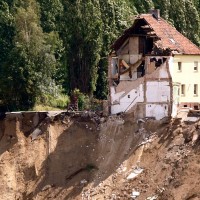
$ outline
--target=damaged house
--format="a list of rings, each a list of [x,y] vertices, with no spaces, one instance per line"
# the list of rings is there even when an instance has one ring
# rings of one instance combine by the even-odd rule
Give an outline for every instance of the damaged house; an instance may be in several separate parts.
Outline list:
[[[160,17],[160,10],[150,10],[150,14],[142,14],[135,18],[133,25],[123,33],[123,35],[116,40],[112,46],[112,51],[109,56],[109,66],[108,70],[109,86],[110,110],[111,114],[116,114],[126,112],[133,112],[135,116],[139,118],[148,117],[153,117],[159,120],[160,119],[170,116],[175,117],[179,109],[183,107],[189,107],[193,109],[200,109],[200,48],[198,47],[185,37],[166,21]]]

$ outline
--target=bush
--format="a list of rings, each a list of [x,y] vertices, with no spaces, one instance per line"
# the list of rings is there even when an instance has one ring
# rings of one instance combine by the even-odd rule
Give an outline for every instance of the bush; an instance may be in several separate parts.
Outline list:
[[[55,97],[52,99],[51,100],[49,103],[50,106],[61,108],[66,109],[70,101],[68,96],[63,94],[62,94],[57,97]]]
[[[78,106],[79,110],[86,110],[90,108],[90,101],[88,96],[82,93],[78,96]]]
[[[78,106],[79,110],[86,110],[90,108],[90,101],[89,96],[81,92],[80,91],[79,89],[75,89],[72,93],[72,96],[74,96],[78,98]]]
[[[43,105],[44,107],[47,106],[53,107],[55,108],[66,109],[70,101],[68,96],[63,94],[59,94],[58,96],[53,96],[49,94],[42,94],[44,95],[37,100],[37,105]]]

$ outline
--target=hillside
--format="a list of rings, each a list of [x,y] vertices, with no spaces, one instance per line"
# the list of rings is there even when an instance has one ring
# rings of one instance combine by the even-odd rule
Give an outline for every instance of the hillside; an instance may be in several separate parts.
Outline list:
[[[133,199],[132,194],[139,194],[136,200],[142,200],[146,199],[151,200],[156,199],[165,200],[196,200],[200,198],[200,190],[199,186],[200,174],[200,163],[199,156],[200,152],[199,129],[199,122],[193,123],[184,123],[179,120],[171,121],[160,121],[150,120],[137,122],[130,116],[116,116],[105,118],[92,113],[85,112],[77,115],[66,113],[59,113],[51,112],[49,113],[42,112],[38,113],[22,113],[8,114],[5,118],[0,120],[0,177],[1,181],[0,186],[1,190],[0,199],[4,200],[19,199],[35,199],[39,200],[46,199],[70,199],[85,200],[89,199],[93,200],[98,199]]]

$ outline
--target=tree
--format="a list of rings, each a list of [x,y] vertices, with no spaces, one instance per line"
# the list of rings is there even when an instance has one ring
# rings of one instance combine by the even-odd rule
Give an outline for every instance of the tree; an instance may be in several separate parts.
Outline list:
[[[103,26],[103,32],[102,37],[103,43],[100,55],[101,55],[101,58],[98,64],[98,76],[96,90],[94,93],[96,98],[101,99],[107,99],[108,89],[107,77],[108,65],[108,56],[112,42],[120,35],[127,26],[131,24],[132,20],[131,18],[132,14],[131,9],[126,1],[116,0],[118,1],[110,0],[107,1],[99,0],[100,6],[101,18]]]
[[[185,35],[192,40],[195,44],[200,45],[200,12],[199,14],[197,9],[191,0],[187,0],[189,1],[185,1],[185,6],[187,9],[185,13],[186,25]]]
[[[16,7],[14,29],[15,27],[15,35],[13,39],[13,43],[14,45],[9,54],[8,60],[3,66],[2,72],[2,76],[5,77],[2,84],[3,88],[3,93],[4,95],[3,100],[7,107],[12,110],[17,109],[27,109],[33,106],[38,98],[39,98],[45,93],[49,93],[53,92],[52,89],[55,85],[53,78],[55,73],[56,65],[56,60],[54,54],[54,50],[48,42],[49,35],[44,34],[40,24],[38,11],[39,11],[37,3],[33,0],[29,0],[21,4],[17,2],[18,7]]]
[[[7,82],[7,76],[5,76],[6,72],[5,69],[9,58],[10,52],[13,47],[14,46],[12,41],[14,36],[14,18],[10,11],[9,2],[7,1],[1,1],[0,4],[0,47],[1,45],[0,52],[0,86],[1,84],[0,91],[1,96],[0,99],[0,106],[5,105],[6,94],[4,92],[8,90],[9,89],[8,85],[7,85],[3,83]]]
[[[130,1],[134,6],[137,10],[138,13],[145,13],[149,11],[149,9],[150,9],[154,8],[154,4],[152,0],[143,0],[139,1],[135,0],[130,0]]]
[[[60,0],[38,0],[39,6],[40,4],[41,15],[40,19],[41,21],[41,25],[43,29],[44,32],[48,32],[57,31],[55,32],[59,31],[59,27],[60,25],[59,23],[63,14],[63,6]]]
[[[67,66],[68,74],[68,81],[70,90],[74,90],[76,88],[80,89],[81,92],[86,93],[92,95],[96,88],[96,81],[98,76],[97,71],[97,65],[99,61],[100,57],[100,52],[102,44],[102,23],[100,15],[99,6],[99,2],[97,1],[87,0],[89,1],[72,1],[74,2],[66,1],[63,2],[64,8],[64,22],[62,38],[64,42],[65,51],[65,61]]]

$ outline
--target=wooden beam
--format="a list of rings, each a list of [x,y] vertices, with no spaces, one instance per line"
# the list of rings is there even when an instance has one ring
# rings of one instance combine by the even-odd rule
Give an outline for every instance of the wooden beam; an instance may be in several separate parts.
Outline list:
[[[122,72],[120,72],[120,75],[122,75],[128,72],[133,68],[137,67],[141,64],[144,59],[145,58],[141,58],[141,59],[136,62],[137,63],[131,64],[126,64],[129,65],[129,68],[128,68]]]

